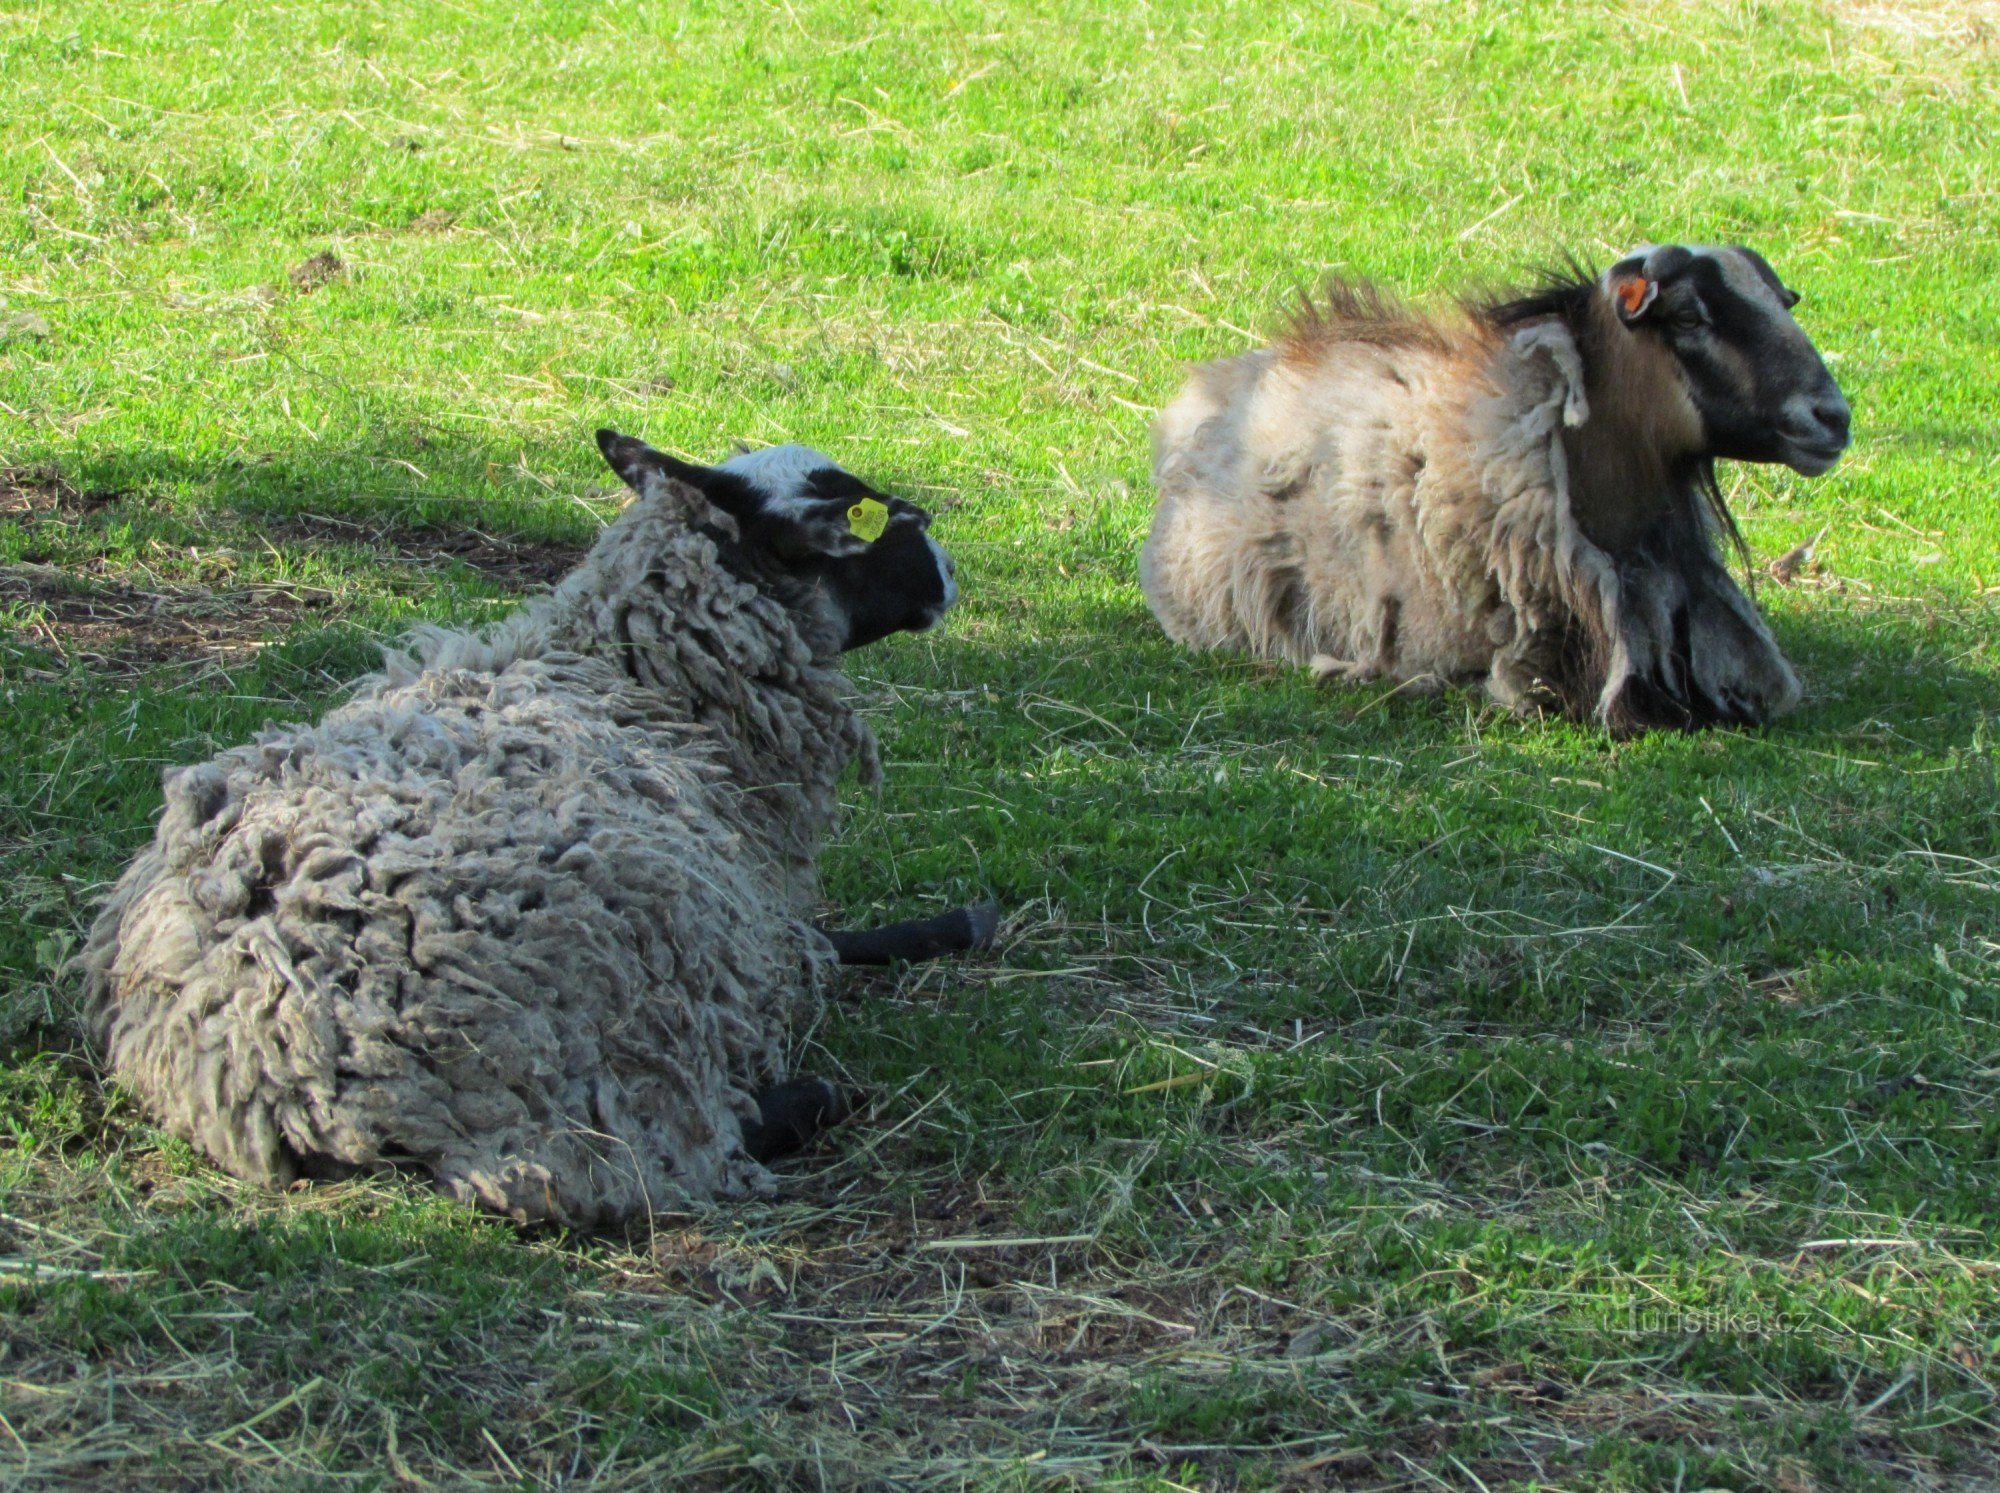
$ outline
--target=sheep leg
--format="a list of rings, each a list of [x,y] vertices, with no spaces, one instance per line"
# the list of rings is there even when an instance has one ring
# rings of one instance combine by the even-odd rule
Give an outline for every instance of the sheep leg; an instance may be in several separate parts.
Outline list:
[[[910,920],[864,930],[822,930],[834,947],[840,964],[885,965],[899,960],[918,961],[990,946],[999,923],[999,909],[992,903],[957,909],[930,919]]]
[[[744,1126],[744,1150],[758,1163],[770,1162],[801,1150],[822,1131],[848,1117],[853,1110],[848,1095],[825,1079],[802,1077],[769,1087],[755,1096],[760,1111],[757,1123]]]
[[[1345,684],[1361,682],[1374,677],[1376,670],[1366,663],[1340,659],[1328,654],[1318,653],[1310,658],[1309,666],[1316,684]]]

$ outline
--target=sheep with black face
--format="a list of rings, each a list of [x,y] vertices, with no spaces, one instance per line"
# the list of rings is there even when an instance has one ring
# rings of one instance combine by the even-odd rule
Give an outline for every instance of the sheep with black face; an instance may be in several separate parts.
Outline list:
[[[605,1227],[672,1203],[769,1188],[763,1164],[841,1114],[842,1097],[824,1081],[787,1077],[789,1036],[815,1011],[843,939],[862,957],[922,956],[990,937],[991,909],[831,939],[812,926],[815,852],[837,817],[836,784],[852,759],[879,773],[872,735],[845,699],[837,655],[894,632],[933,627],[957,598],[951,563],[928,534],[929,515],[795,446],[696,468],[613,432],[599,433],[604,456],[638,495],[557,590],[484,635],[429,629],[315,726],[268,729],[255,744],[169,774],[157,836],[112,891],[79,958],[89,1021],[114,1073],[163,1123],[240,1177],[272,1183],[393,1166],[414,1168],[457,1197],[517,1217]]]
[[[1741,543],[1715,480],[1718,459],[1783,463],[1809,477],[1829,470],[1849,442],[1849,407],[1791,310],[1799,298],[1748,248],[1661,246],[1639,249],[1601,274],[1564,273],[1530,294],[1482,301],[1455,318],[1416,314],[1366,285],[1332,282],[1272,347],[1201,367],[1155,425],[1156,517],[1140,563],[1146,597],[1170,637],[1197,648],[1230,648],[1302,663],[1329,679],[1389,678],[1421,685],[1480,682],[1512,709],[1600,719],[1617,732],[1767,721],[1797,704],[1799,682],[1718,553],[1718,537]]]

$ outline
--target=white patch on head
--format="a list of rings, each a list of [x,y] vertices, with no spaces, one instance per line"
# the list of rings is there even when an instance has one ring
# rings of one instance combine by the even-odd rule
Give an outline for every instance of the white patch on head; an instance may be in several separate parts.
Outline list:
[[[940,618],[955,605],[959,598],[959,589],[955,580],[953,565],[946,552],[935,538],[926,533],[924,537],[936,562],[943,587],[943,600],[938,612]]]
[[[799,516],[805,512],[812,500],[806,496],[810,479],[814,473],[825,470],[842,470],[831,458],[812,448],[797,443],[787,443],[737,455],[720,465],[719,470],[737,476],[764,494],[766,510],[776,516]]]

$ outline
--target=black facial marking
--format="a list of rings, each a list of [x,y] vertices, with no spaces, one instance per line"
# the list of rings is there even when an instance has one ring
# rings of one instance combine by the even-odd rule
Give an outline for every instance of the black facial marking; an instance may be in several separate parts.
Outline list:
[[[853,552],[800,555],[798,569],[828,593],[847,624],[843,651],[860,648],[899,631],[923,630],[936,622],[946,608],[949,584],[927,535],[930,513],[900,498],[880,492],[841,468],[826,466],[808,473],[791,502],[800,506],[787,514],[787,521],[852,537],[850,511],[868,499],[888,509],[887,525],[881,535]]]
[[[647,493],[654,478],[665,477],[691,486],[734,523],[734,534],[719,520],[695,519],[698,527],[716,541],[721,562],[734,573],[780,600],[806,623],[814,647],[858,648],[897,631],[920,630],[936,624],[954,596],[950,559],[926,537],[931,515],[916,505],[876,490],[831,463],[804,474],[794,491],[773,495],[749,475],[689,464],[615,432],[601,430],[598,441],[609,463],[638,493]],[[884,529],[871,541],[850,516],[857,504],[871,500],[887,510]]]
[[[822,578],[848,620],[846,651],[861,647],[899,631],[925,629],[939,619],[947,599],[946,581],[924,531],[928,515],[922,521],[900,517],[861,554],[825,561]],[[903,509],[921,513],[902,503]]]
[[[1848,418],[1845,402],[1811,342],[1788,313],[1795,299],[1760,255],[1741,249],[1686,255],[1673,276],[1663,280],[1645,321],[1672,349],[1701,420],[1710,455],[1739,460],[1798,463],[1818,458],[1826,465],[1846,443]],[[1725,270],[1725,259],[1737,260],[1755,276],[1754,288],[1746,288]]]
[[[834,467],[823,467],[812,472],[805,480],[802,496],[813,500],[849,506],[863,498],[871,497],[888,504],[901,500],[892,500],[874,490],[848,472]]]

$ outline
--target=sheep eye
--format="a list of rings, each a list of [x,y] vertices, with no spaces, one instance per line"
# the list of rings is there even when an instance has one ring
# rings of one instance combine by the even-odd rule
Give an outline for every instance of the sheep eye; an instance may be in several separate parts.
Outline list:
[[[1684,332],[1694,331],[1705,324],[1706,318],[1698,308],[1684,308],[1673,313],[1669,318],[1669,326],[1674,330]]]

